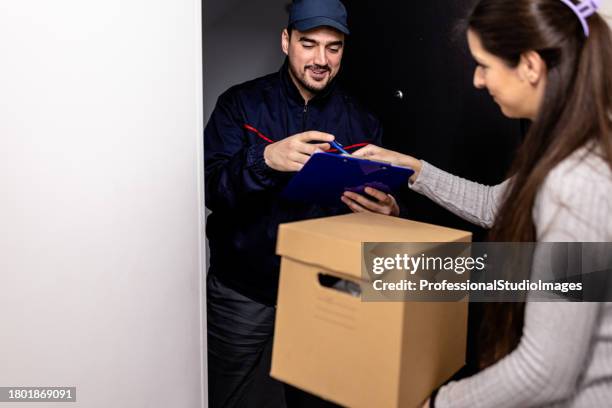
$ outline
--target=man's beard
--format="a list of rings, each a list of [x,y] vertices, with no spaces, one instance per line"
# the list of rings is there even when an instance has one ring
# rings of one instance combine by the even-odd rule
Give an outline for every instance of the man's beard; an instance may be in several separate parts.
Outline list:
[[[325,90],[332,80],[331,75],[331,69],[326,66],[313,66],[309,65],[305,66],[302,73],[297,72],[290,64],[290,69],[292,72],[293,76],[302,87],[311,93],[315,95]],[[318,88],[310,84],[306,81],[307,77],[307,71],[315,67],[319,69],[324,69],[328,71],[330,76],[322,87]]]

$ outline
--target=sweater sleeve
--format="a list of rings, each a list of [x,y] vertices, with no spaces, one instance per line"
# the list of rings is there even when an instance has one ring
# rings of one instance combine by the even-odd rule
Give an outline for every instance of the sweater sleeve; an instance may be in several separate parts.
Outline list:
[[[458,177],[443,171],[428,163],[423,160],[421,171],[415,182],[409,185],[412,190],[424,195],[455,214],[468,221],[489,229],[493,225],[499,207],[509,183],[508,181],[496,186],[487,186]]]
[[[540,406],[562,401],[570,397],[575,391],[578,379],[585,365],[601,307],[600,303],[533,302],[526,305],[523,337],[517,348],[502,360],[470,378],[451,383],[441,388],[436,399],[436,407],[472,407],[493,407],[500,408]]]
[[[562,403],[574,395],[581,375],[585,370],[597,331],[603,307],[603,303],[533,302],[526,305],[522,339],[516,349],[500,361],[474,376],[457,382],[453,382],[441,388],[436,399],[436,407],[497,407],[526,407]],[[610,191],[610,181],[607,187],[594,177],[585,177],[579,170],[571,173],[558,169],[553,170],[540,189],[533,212],[539,242],[609,241],[611,237],[605,229],[593,228],[593,221],[603,215],[606,220],[611,216],[609,202],[605,197]]]

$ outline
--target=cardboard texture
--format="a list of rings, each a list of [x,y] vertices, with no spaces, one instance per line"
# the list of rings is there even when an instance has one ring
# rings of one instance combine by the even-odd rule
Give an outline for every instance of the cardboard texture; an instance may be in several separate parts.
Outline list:
[[[320,284],[320,274],[335,276],[364,286],[368,285],[361,277],[361,242],[471,242],[471,233],[374,214],[352,214],[280,225],[277,252],[282,257],[271,376],[345,407],[418,407],[432,391],[443,383],[465,364],[467,321],[467,302],[443,303],[421,302],[362,302],[360,298]]]

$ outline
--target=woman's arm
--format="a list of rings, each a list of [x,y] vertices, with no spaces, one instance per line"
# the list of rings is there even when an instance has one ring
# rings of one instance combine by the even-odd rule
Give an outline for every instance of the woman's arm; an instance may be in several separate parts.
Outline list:
[[[535,302],[526,304],[523,336],[517,348],[507,356],[487,369],[467,379],[451,383],[439,390],[435,404],[437,408],[451,407],[462,408],[494,407],[500,408],[540,406],[564,400],[574,393],[579,376],[583,372],[602,307],[601,303],[573,303],[559,302],[553,303]]]
[[[369,145],[354,153],[354,156],[391,163],[395,165],[409,167],[415,170],[415,174],[411,177],[409,185],[411,189],[426,196],[438,204],[459,216],[477,225],[487,228],[492,226],[504,194],[508,185],[508,182],[493,187],[487,186],[466,180],[443,171],[424,161],[419,160],[413,157],[372,145]]]
[[[496,186],[487,186],[458,177],[443,171],[422,160],[421,170],[415,181],[408,185],[412,190],[424,195],[443,207],[464,219],[482,227],[491,228],[493,224],[509,183],[508,181]]]

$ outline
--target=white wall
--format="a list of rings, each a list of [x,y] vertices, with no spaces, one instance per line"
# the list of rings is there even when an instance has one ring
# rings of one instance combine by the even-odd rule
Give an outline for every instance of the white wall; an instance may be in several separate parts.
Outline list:
[[[601,7],[601,13],[607,18],[608,22],[612,25],[612,0],[602,0],[600,1]]]
[[[204,389],[202,340],[201,257],[202,216],[201,181],[202,88],[201,75],[201,12],[199,0],[55,0],[1,1],[0,7],[0,386],[77,386],[77,403],[52,404],[56,407],[114,408],[119,407],[201,407]],[[50,404],[0,404],[4,407],[37,408]]]

